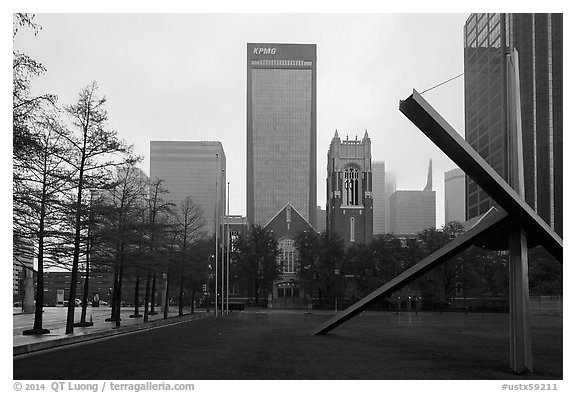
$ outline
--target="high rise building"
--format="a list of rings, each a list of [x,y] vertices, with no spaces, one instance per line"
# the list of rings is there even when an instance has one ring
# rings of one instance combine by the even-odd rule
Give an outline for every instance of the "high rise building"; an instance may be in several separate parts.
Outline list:
[[[395,174],[386,171],[386,166],[384,161],[372,161],[372,175],[373,197],[373,235],[391,233],[390,222],[390,197],[396,190]]]
[[[343,239],[346,246],[355,242],[367,244],[372,240],[373,234],[372,170],[371,163],[371,142],[366,131],[362,140],[340,140],[337,131],[332,140],[328,154],[327,177],[327,232],[338,233]]]
[[[396,178],[394,172],[385,172],[385,200],[386,202],[384,206],[385,214],[385,233],[392,233],[391,226],[391,210],[390,199],[392,195],[396,190]]]
[[[247,216],[249,224],[264,225],[288,203],[300,212],[306,221],[312,223],[316,221],[316,44],[274,44],[248,43],[247,48]]]
[[[508,182],[509,174],[507,118],[507,101],[505,57],[513,48],[518,51],[525,193],[526,202],[561,236],[563,226],[562,211],[563,201],[562,197],[563,95],[562,85],[563,77],[563,14],[471,14],[464,27],[465,115],[465,133],[467,142]],[[494,202],[471,180],[466,181],[466,215],[469,220],[487,211]]]
[[[14,301],[20,301],[22,296],[23,281],[26,276],[32,276],[34,271],[34,262],[35,254],[34,256],[35,248],[33,242],[26,239],[19,239],[18,246],[13,249],[13,295]]]
[[[317,206],[316,213],[317,214],[316,219],[316,224],[315,228],[317,232],[322,232],[326,230],[326,210],[322,209],[321,206]]]
[[[466,220],[465,197],[465,189],[466,177],[464,171],[460,167],[452,170],[445,172],[444,177],[445,180],[444,185],[445,219],[445,224],[455,221],[463,224]]]
[[[225,197],[226,177],[226,157],[221,143],[208,141],[150,141],[150,178],[153,183],[157,179],[163,179],[162,188],[170,192],[162,196],[166,201],[171,201],[177,210],[187,196],[191,196],[193,200],[202,210],[205,223],[204,230],[208,233],[214,233],[216,218],[221,222],[224,212],[223,202]]]
[[[432,165],[430,160],[426,185],[423,191],[409,190],[398,190],[393,193],[390,199],[391,221],[391,232],[400,235],[412,235],[429,228],[435,228],[436,224],[436,214],[435,193],[432,189]]]

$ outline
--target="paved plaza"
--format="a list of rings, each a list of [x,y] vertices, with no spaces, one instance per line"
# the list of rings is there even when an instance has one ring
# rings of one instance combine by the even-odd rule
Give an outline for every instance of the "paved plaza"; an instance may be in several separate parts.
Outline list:
[[[31,329],[34,323],[34,313],[22,313],[20,308],[13,308],[13,337],[14,355],[32,352],[61,346],[83,341],[90,340],[157,326],[157,325],[174,323],[199,317],[205,317],[204,313],[198,313],[189,316],[189,309],[185,311],[185,316],[178,318],[178,308],[170,307],[167,320],[163,320],[163,313],[159,312],[154,315],[149,315],[149,323],[143,323],[143,316],[138,318],[130,318],[134,313],[134,308],[122,308],[120,328],[116,328],[115,322],[105,320],[110,317],[111,311],[110,307],[87,308],[86,317],[86,322],[93,321],[93,327],[75,327],[73,335],[65,335],[67,308],[61,307],[44,307],[42,328],[49,329],[51,333],[40,335],[22,335],[23,331]],[[76,307],[75,312],[75,321],[79,323],[81,315],[81,307]],[[142,309],[139,314],[143,315]]]
[[[253,309],[218,318],[210,317],[130,334],[119,335],[113,338],[66,346],[61,349],[14,357],[14,379],[124,379],[128,376],[133,379],[215,380],[220,379],[367,379],[372,380],[443,379],[544,379],[555,380],[563,378],[562,317],[533,316],[531,320],[533,337],[534,374],[513,375],[509,368],[509,335],[507,314],[417,313],[365,312],[323,336],[311,336],[308,332],[332,316],[333,312],[306,312],[302,310],[265,310]]]

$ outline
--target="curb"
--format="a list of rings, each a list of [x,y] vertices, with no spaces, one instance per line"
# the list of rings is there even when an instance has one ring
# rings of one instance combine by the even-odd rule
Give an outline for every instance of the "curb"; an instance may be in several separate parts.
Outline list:
[[[164,326],[178,324],[208,317],[210,315],[203,313],[185,315],[181,317],[171,317],[167,319],[161,319],[139,324],[123,326],[109,330],[74,336],[66,336],[61,338],[34,343],[21,345],[13,347],[13,356],[28,354],[34,352],[45,350],[98,339],[120,335],[127,333],[136,332]]]

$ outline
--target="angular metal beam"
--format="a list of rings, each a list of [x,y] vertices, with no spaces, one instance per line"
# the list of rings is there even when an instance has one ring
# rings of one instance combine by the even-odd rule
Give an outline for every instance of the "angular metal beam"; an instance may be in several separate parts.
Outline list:
[[[467,174],[527,232],[528,236],[538,240],[560,263],[563,259],[563,241],[541,217],[537,215],[534,211],[500,176],[422,97],[414,90],[411,96],[400,102],[400,110],[407,117],[433,142]]]
[[[509,223],[510,219],[509,215],[503,211],[492,208],[475,226],[446,245],[436,251],[415,265],[405,271],[395,278],[335,316],[328,321],[311,332],[312,335],[322,335],[333,329],[361,312],[369,306],[424,274],[453,256],[466,249],[480,239],[489,235],[492,231],[496,230],[500,227]]]

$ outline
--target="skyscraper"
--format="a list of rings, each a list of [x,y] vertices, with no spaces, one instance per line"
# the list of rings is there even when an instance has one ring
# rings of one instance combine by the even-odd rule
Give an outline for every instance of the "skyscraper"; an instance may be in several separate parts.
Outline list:
[[[248,43],[247,48],[247,216],[249,224],[264,225],[289,202],[310,223],[316,223],[316,44],[272,44]]]
[[[372,175],[373,197],[373,234],[385,234],[385,223],[386,219],[385,214],[385,206],[386,202],[385,193],[385,161],[372,161]]]
[[[391,223],[391,232],[400,235],[412,235],[429,228],[435,228],[436,224],[436,216],[435,191],[432,190],[432,165],[430,160],[427,177],[427,181],[426,185],[422,191],[410,190],[398,190],[393,193],[390,199]]]
[[[444,185],[445,213],[445,224],[455,221],[462,223],[466,222],[465,195],[465,189],[466,177],[464,171],[460,167],[452,170],[445,172],[444,177],[445,180]]]
[[[327,231],[331,233],[338,233],[343,240],[346,246],[355,242],[367,244],[373,239],[373,210],[372,189],[371,142],[366,131],[362,140],[340,140],[337,131],[332,140],[328,154],[327,177]]]
[[[215,227],[215,216],[219,217],[220,222],[224,212],[223,203],[225,197],[226,175],[226,157],[221,143],[209,141],[150,141],[150,178],[153,183],[157,179],[163,179],[162,188],[170,192],[162,196],[166,201],[170,201],[175,204],[175,210],[179,209],[181,203],[187,196],[191,196],[193,200],[202,210],[206,223],[204,229],[207,233],[214,233]]]
[[[509,136],[507,130],[507,102],[505,56],[514,48],[518,51],[521,108],[525,198],[528,204],[558,233],[562,236],[562,191],[563,101],[562,80],[563,38],[562,34],[563,22],[562,14],[471,14],[464,27],[465,113],[465,135],[468,142],[505,180],[509,182],[508,155]],[[487,211],[493,202],[472,180],[466,180],[466,210],[467,220]]]
[[[385,174],[385,200],[386,202],[384,206],[385,214],[385,233],[392,233],[391,226],[391,206],[390,202],[392,194],[396,191],[396,178],[394,172],[386,171]]]

